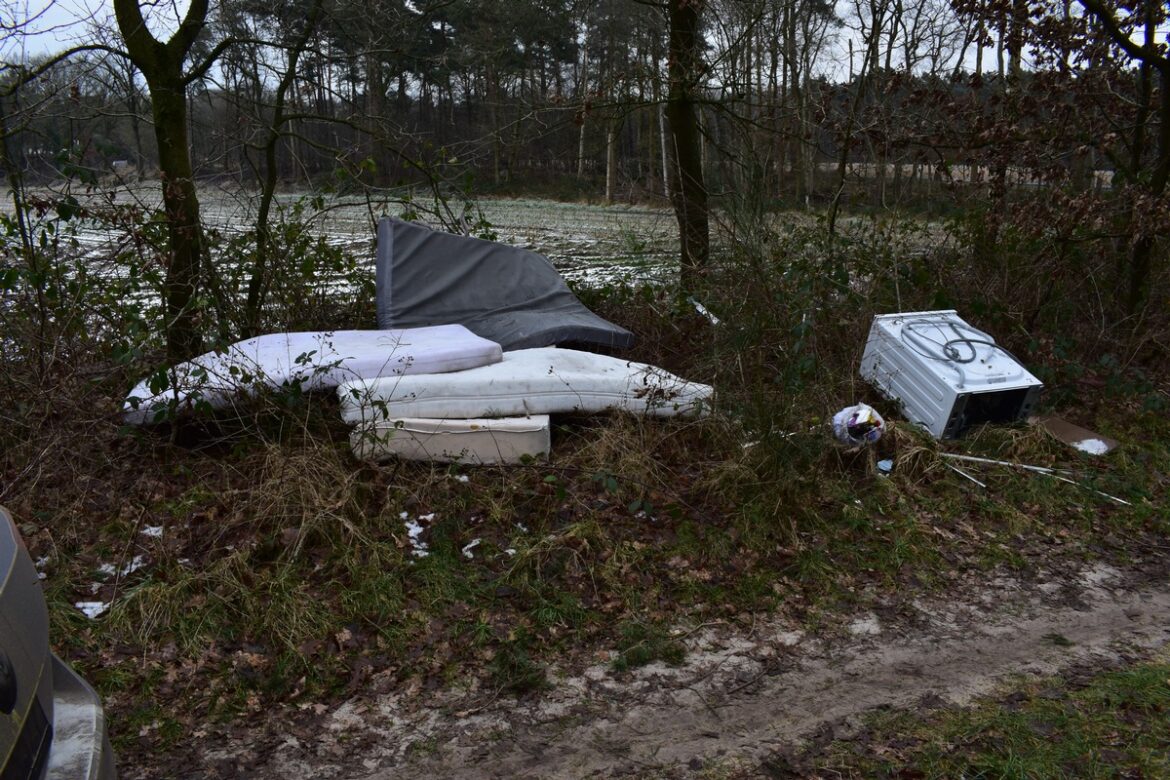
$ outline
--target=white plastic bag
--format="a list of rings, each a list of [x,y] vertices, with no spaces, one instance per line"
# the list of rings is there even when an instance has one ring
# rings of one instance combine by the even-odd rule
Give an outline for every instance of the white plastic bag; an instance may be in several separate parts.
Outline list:
[[[861,447],[877,442],[882,436],[885,426],[884,421],[880,414],[867,404],[858,404],[843,409],[835,414],[832,421],[833,434],[840,443],[849,447]]]

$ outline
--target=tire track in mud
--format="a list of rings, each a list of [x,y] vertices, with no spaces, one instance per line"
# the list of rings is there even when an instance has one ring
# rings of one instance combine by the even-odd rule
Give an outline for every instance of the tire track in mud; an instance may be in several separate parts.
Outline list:
[[[1108,663],[1170,644],[1170,582],[1165,571],[1156,582],[1130,586],[1124,573],[1100,565],[1068,579],[1033,586],[1002,579],[967,602],[914,603],[919,616],[904,627],[885,628],[875,615],[859,616],[839,639],[828,643],[779,625],[760,626],[748,637],[707,632],[693,638],[688,664],[678,669],[652,664],[628,678],[614,679],[604,664],[556,681],[556,689],[535,702],[493,702],[460,712],[458,698],[448,693],[422,701],[404,693],[374,701],[348,703],[330,715],[318,745],[289,742],[270,757],[267,777],[339,777],[387,780],[391,778],[604,777],[668,769],[684,775],[711,757],[753,763],[794,745],[830,724],[847,737],[865,714],[879,708],[908,708],[923,702],[962,704],[991,691],[1013,674],[1044,675],[1087,663]],[[364,746],[341,760],[337,748],[345,743]]]

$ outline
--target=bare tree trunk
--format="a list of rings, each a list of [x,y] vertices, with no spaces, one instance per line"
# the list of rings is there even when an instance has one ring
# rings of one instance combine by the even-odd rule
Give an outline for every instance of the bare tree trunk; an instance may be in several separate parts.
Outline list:
[[[695,105],[700,37],[699,22],[706,0],[669,0],[669,85],[666,112],[670,127],[673,157],[671,193],[680,232],[680,276],[683,289],[693,289],[706,273],[709,260],[708,198],[703,174],[700,125]]]
[[[188,127],[186,91],[195,74],[184,74],[184,61],[205,23],[209,0],[192,0],[183,21],[169,40],[164,43],[155,39],[147,27],[137,0],[114,0],[115,15],[130,57],[146,79],[151,98],[170,248],[170,255],[164,287],[168,358],[176,363],[202,352],[202,341],[199,329],[200,308],[198,301],[205,249],[198,200],[193,178]]]
[[[36,250],[26,216],[26,204],[22,171],[9,146],[10,131],[7,124],[7,115],[3,106],[3,98],[0,96],[0,166],[5,170],[9,185],[21,245],[23,262],[33,282],[36,293],[36,313],[39,343],[35,350],[38,374],[43,376],[46,370],[48,313],[46,290],[46,269],[42,263],[43,256]]]
[[[1028,18],[1027,0],[1012,0],[1011,16],[1002,16],[997,53],[997,64],[1000,78],[998,87],[1005,97],[1001,104],[1000,123],[1006,123],[1009,116],[1016,115],[1013,106],[1018,99],[1017,92],[1022,72],[1023,28]],[[1006,153],[1001,153],[989,170],[990,198],[993,204],[988,210],[983,229],[982,252],[995,252],[1000,238],[1000,229],[1007,206],[1008,186],[1008,165]],[[1005,70],[1005,51],[1007,57]]]
[[[493,68],[489,68],[487,75],[487,81],[489,117],[492,129],[493,169],[493,183],[499,185],[501,178],[501,167],[503,148],[502,130],[499,119],[500,87],[496,73]]]
[[[585,174],[586,128],[588,113],[587,97],[588,93],[588,38],[586,38],[582,45],[581,65],[577,88],[579,92],[580,104],[578,119],[579,124],[577,162],[577,179],[583,179]]]
[[[797,51],[798,10],[793,2],[787,7],[787,17],[785,21],[784,39],[787,81],[788,86],[786,99],[789,104],[790,165],[796,201],[807,206],[810,193],[803,174],[807,152],[803,139],[805,128],[804,92],[802,86],[803,75]]]
[[[985,32],[984,23],[983,2],[977,16],[976,43],[976,57],[975,72],[977,79],[982,79],[983,71],[984,47],[984,42]]]
[[[1005,28],[1007,22],[1001,16],[1001,23],[996,46],[996,51],[997,73],[999,81],[1002,84],[1005,77],[1005,39],[1007,35]]]
[[[657,113],[661,151],[663,186],[663,194],[668,199],[672,199],[671,176],[671,157],[669,149],[669,134],[667,128],[665,106],[660,102],[657,108]]]
[[[138,101],[138,92],[135,82],[135,70],[133,64],[128,61],[124,61],[127,93],[126,97],[127,109],[129,115],[135,151],[135,168],[137,173],[136,177],[139,181],[143,180],[145,174],[144,170],[145,164],[142,148],[141,129],[140,131],[141,119]]]
[[[617,176],[618,147],[619,133],[623,123],[620,117],[611,121],[607,128],[606,190],[605,199],[607,204],[613,204],[615,200],[615,192]]]
[[[284,133],[283,128],[286,122],[285,105],[289,91],[295,81],[299,58],[315,29],[324,0],[315,0],[308,17],[308,22],[288,52],[287,68],[276,90],[273,112],[264,147],[265,165],[256,229],[256,257],[249,283],[245,313],[245,322],[249,335],[255,335],[260,327],[261,315],[268,279],[267,266],[271,249],[272,239],[269,217],[277,183],[277,146]]]
[[[833,197],[830,202],[827,218],[827,230],[830,235],[835,234],[835,228],[840,206],[840,201],[845,187],[849,153],[853,138],[853,133],[855,121],[865,95],[869,60],[868,56],[863,59],[862,71],[857,80],[856,91],[845,120],[845,125],[839,143],[837,166],[837,181]],[[852,62],[852,42],[850,42],[850,53]]]
[[[202,342],[198,327],[198,310],[197,297],[202,274],[201,266],[205,251],[198,200],[193,178],[188,135],[185,89],[182,85],[152,83],[149,79],[164,201],[171,252],[164,287],[167,324],[167,343],[168,359],[176,362],[190,358],[202,352]]]
[[[577,164],[576,174],[578,179],[583,179],[585,174],[586,127],[584,117],[582,117],[579,126],[578,141]]]
[[[1148,179],[1149,192],[1156,199],[1160,199],[1170,183],[1170,91],[1170,58],[1164,57],[1142,60],[1142,68],[1146,75],[1144,87],[1148,98],[1151,91],[1148,72],[1151,66],[1156,66],[1159,72],[1159,121],[1155,161]],[[1135,242],[1131,251],[1129,274],[1129,287],[1126,302],[1127,312],[1135,315],[1148,296],[1149,279],[1152,271],[1155,242],[1154,235],[1147,226]],[[1153,16],[1152,8],[1147,11],[1145,37],[1146,41],[1145,52],[1155,52]],[[1131,224],[1137,221],[1137,205],[1131,207]],[[1135,154],[1134,159],[1137,165],[1141,165],[1141,158]]]
[[[770,192],[781,194],[785,149],[781,131],[780,83],[783,78],[780,74],[780,40],[782,32],[779,22],[779,11],[772,11],[769,30],[771,34],[766,36],[768,59],[767,83],[764,88],[767,96],[767,115],[765,143],[770,140],[772,144],[769,177],[767,184]]]

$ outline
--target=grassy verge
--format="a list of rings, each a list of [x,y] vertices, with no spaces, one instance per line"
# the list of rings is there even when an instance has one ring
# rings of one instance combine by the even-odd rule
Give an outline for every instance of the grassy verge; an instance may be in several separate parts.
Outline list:
[[[790,766],[793,775],[850,778],[912,777],[919,778],[1101,778],[1170,776],[1170,759],[1166,735],[1170,733],[1170,657],[1163,657],[1107,672],[1079,671],[1065,676],[1021,682],[1002,695],[986,699],[969,708],[944,712],[927,718],[903,714],[879,717],[854,741],[831,743],[801,768]]]
[[[188,432],[201,446],[111,432],[96,451],[120,453],[99,476],[22,496],[14,503],[36,557],[43,557],[58,648],[96,683],[111,705],[117,746],[131,758],[180,747],[203,723],[230,723],[274,710],[398,688],[410,680],[427,687],[473,680],[492,695],[532,695],[552,684],[548,664],[573,665],[609,651],[614,675],[646,662],[685,660],[670,631],[714,620],[749,625],[753,613],[778,610],[830,632],[835,619],[881,602],[884,610],[977,572],[1029,572],[1102,557],[1121,563],[1166,540],[1168,519],[1159,511],[1169,432],[1139,440],[1121,434],[1124,424],[1161,432],[1159,416],[1102,415],[1102,427],[1128,444],[1108,460],[1084,461],[1035,429],[985,429],[962,444],[963,451],[1042,464],[1084,466],[1099,474],[1093,484],[1138,504],[1122,508],[1069,484],[1003,469],[982,473],[986,491],[946,469],[935,442],[897,426],[875,453],[895,460],[893,475],[878,475],[871,454],[844,454],[826,445],[823,431],[762,440],[746,449],[743,430],[724,418],[668,423],[620,418],[562,422],[555,434],[553,462],[509,469],[444,467],[407,463],[373,466],[353,462],[327,399],[306,418],[260,413],[238,429]],[[114,604],[98,621],[83,617],[73,603],[94,597]],[[143,568],[112,579],[97,572],[102,563],[122,566],[138,556]],[[78,466],[75,454],[43,464],[56,472]],[[412,543],[406,520],[424,527]],[[258,431],[283,431],[283,438],[268,441]]]

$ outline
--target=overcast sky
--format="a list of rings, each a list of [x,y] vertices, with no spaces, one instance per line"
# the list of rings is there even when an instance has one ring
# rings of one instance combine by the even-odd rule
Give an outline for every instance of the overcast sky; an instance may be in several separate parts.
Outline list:
[[[0,59],[12,62],[58,51],[88,40],[93,29],[102,27],[115,28],[111,0],[0,0],[0,21],[4,30],[0,44]],[[176,21],[187,8],[188,0],[157,0],[141,3],[149,25],[156,32],[178,26]],[[7,32],[13,27],[20,27],[15,33]]]
[[[0,61],[19,62],[29,58],[55,52],[92,39],[91,32],[98,28],[115,28],[111,0],[0,0]],[[173,30],[189,4],[189,0],[139,0],[152,31],[163,37]],[[844,42],[852,35],[848,29],[836,31],[836,51],[826,53],[818,70],[832,78],[845,76],[849,69]],[[985,51],[985,67],[995,70],[995,51],[990,48]],[[971,68],[974,63],[974,50],[969,50],[966,65]],[[849,17],[842,1],[838,10],[845,19]],[[1166,37],[1166,30],[1159,30],[1159,37]]]

